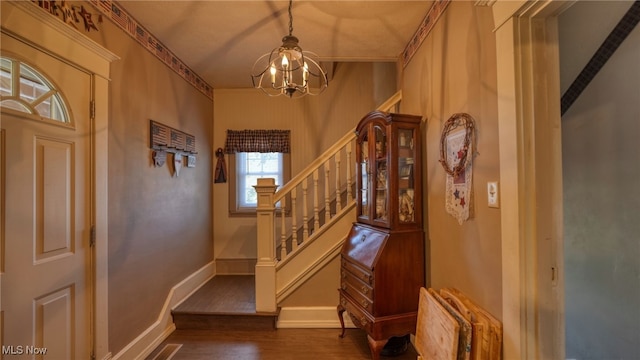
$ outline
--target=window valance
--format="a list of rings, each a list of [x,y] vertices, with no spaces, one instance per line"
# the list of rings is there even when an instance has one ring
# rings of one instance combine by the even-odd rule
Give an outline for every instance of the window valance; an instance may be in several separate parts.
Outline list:
[[[290,153],[290,130],[227,130],[227,135],[225,145],[225,153],[248,152],[254,152],[267,153],[271,152]]]

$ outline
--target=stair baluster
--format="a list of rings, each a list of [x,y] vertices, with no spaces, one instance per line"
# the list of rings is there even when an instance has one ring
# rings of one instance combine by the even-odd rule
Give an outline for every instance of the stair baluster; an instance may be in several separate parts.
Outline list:
[[[295,188],[291,191],[292,211],[292,233],[291,231],[292,237],[292,252],[298,249],[298,242],[297,211],[296,203],[297,199],[297,188]],[[286,252],[281,259],[282,260],[286,258]]]
[[[312,231],[313,232],[317,231],[320,227],[319,218],[319,202],[318,193],[319,185],[318,187],[319,172],[316,168],[313,173],[313,187],[314,185],[313,194],[313,209],[314,223]]]
[[[280,202],[281,206],[281,245],[280,258],[283,259],[286,257],[287,253],[287,245],[286,243],[287,239],[287,235],[286,237],[287,232],[285,227],[286,203],[283,198]]]
[[[342,209],[342,202],[340,178],[340,167],[341,163],[340,152],[336,152],[334,156],[335,168],[335,197],[336,201],[335,210],[335,214],[339,213]],[[347,198],[347,203],[349,200]],[[328,177],[327,182],[328,184]]]
[[[303,242],[304,242],[308,239],[309,235],[308,216],[308,201],[307,203],[308,195],[308,179],[306,178],[302,181],[303,197]]]
[[[329,183],[330,177],[330,160],[327,160],[324,166],[325,178],[324,182],[325,186],[324,196],[325,194],[325,201],[324,223],[325,223],[329,221],[331,217],[330,212],[330,181]],[[339,202],[339,198],[337,198],[337,202]]]

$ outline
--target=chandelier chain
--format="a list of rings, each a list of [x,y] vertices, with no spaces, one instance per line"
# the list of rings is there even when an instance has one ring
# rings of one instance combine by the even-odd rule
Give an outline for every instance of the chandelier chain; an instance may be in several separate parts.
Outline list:
[[[293,25],[292,8],[292,0],[290,0],[289,3],[288,11],[289,17],[289,36],[292,36],[293,29]]]

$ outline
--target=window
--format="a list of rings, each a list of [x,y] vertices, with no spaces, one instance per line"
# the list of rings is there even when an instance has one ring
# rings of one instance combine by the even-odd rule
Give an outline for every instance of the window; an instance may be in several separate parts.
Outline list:
[[[237,205],[240,208],[255,208],[257,205],[257,196],[254,186],[259,178],[274,178],[276,185],[283,186],[283,153],[259,153],[255,152],[247,153],[236,153],[236,161]]]
[[[257,196],[254,186],[259,178],[274,178],[277,186],[283,186],[290,178],[290,165],[289,146],[290,130],[227,130],[227,137],[225,145],[225,153],[230,154],[229,159],[228,181],[229,185],[229,213],[233,216],[256,216]]]
[[[69,116],[64,102],[61,95],[49,81],[32,67],[22,62],[5,57],[0,57],[0,106],[4,109],[10,109],[58,121],[64,123],[70,123]]]
[[[258,178],[274,178],[276,185],[281,186],[285,184],[290,178],[290,159],[289,154],[277,153],[238,152],[230,156],[228,177],[229,187],[229,213],[233,216],[255,216],[257,201],[257,194],[253,186],[256,185]]]

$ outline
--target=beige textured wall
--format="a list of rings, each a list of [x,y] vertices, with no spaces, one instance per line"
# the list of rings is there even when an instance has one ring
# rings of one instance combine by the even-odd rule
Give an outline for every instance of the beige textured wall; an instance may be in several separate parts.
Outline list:
[[[340,283],[340,261],[338,256],[325,266],[317,273],[283,301],[279,306],[284,307],[302,307],[325,306],[337,306],[339,301],[338,290]]]
[[[110,100],[109,156],[109,350],[115,355],[156,321],[171,288],[213,259],[211,217],[212,211],[211,190],[212,186],[211,147],[213,108],[212,101],[200,93],[109,21],[105,21],[98,32],[93,32],[88,35],[122,58],[112,64]],[[158,169],[153,166],[149,144],[149,119],[155,120],[193,135],[196,139],[197,163],[195,168],[183,168],[179,177],[173,177],[168,163]]]
[[[487,207],[487,182],[499,180],[497,103],[496,90],[496,52],[491,8],[474,6],[474,2],[452,2],[433,30],[405,69],[401,78],[403,94],[401,112],[420,115],[425,119],[422,130],[425,151],[423,155],[424,189],[427,196],[424,200],[427,241],[427,278],[431,287],[438,289],[445,287],[457,287],[497,317],[501,318],[502,311],[501,288],[501,254],[500,209]],[[477,131],[477,153],[473,163],[473,188],[474,194],[473,217],[462,225],[445,211],[445,188],[446,174],[438,161],[441,131],[446,120],[452,115],[459,112],[469,113],[475,118]]]

